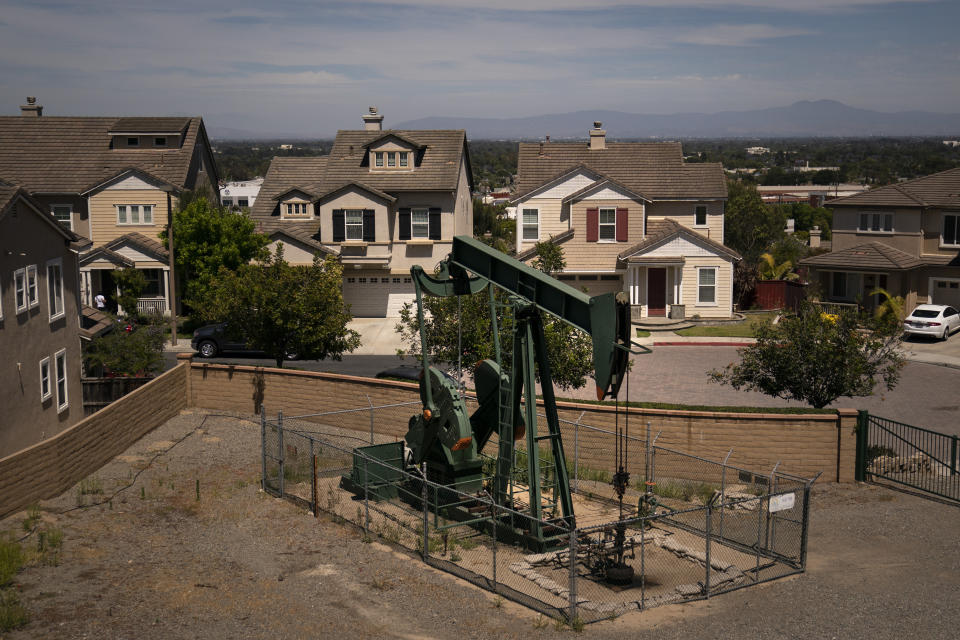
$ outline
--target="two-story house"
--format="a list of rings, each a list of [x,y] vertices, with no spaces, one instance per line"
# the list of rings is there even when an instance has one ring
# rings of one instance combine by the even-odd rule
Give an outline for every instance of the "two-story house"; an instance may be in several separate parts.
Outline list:
[[[877,303],[877,296],[868,295],[878,287],[904,297],[908,313],[920,302],[960,306],[960,167],[831,201],[827,204],[833,211],[832,252],[803,259],[800,264],[809,267],[811,281],[818,282],[825,301],[859,303],[871,308]]]
[[[0,116],[0,175],[17,183],[69,230],[92,241],[91,250],[80,258],[82,304],[91,305],[96,294],[103,293],[114,310],[116,289],[110,273],[115,269],[130,266],[143,270],[148,284],[139,303],[142,311],[155,310],[166,314],[170,308],[170,255],[158,240],[158,233],[165,228],[181,192],[207,186],[216,198],[218,180],[213,156],[201,117],[71,117],[43,116],[43,108],[30,97],[18,116]]]
[[[88,243],[57,223],[44,206],[29,197],[22,188],[0,181],[0,265],[0,404],[4,413],[0,425],[0,458],[57,434],[84,417],[80,374],[81,359],[78,306],[77,255]]]
[[[589,132],[589,142],[519,144],[517,212],[517,248],[520,259],[532,263],[535,243],[550,240],[562,247],[566,266],[556,277],[592,294],[621,290],[629,294],[634,319],[671,315],[676,318],[681,308],[687,317],[730,317],[732,313],[733,264],[740,256],[724,245],[724,209],[728,191],[721,165],[684,163],[680,143],[610,142],[598,121]]]
[[[396,317],[403,305],[415,296],[409,268],[417,263],[429,271],[450,252],[454,235],[472,235],[472,179],[465,131],[461,130],[382,130],[383,115],[373,108],[363,116],[363,130],[339,130],[329,157],[274,157],[250,214],[262,232],[269,234],[274,243],[283,242],[285,259],[292,264],[308,264],[316,252],[337,254],[343,265],[343,295],[355,317]]]

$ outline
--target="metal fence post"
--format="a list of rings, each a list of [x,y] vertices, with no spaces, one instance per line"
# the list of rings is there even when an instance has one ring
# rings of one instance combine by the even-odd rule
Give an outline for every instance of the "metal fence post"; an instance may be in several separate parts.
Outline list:
[[[312,462],[312,478],[311,482],[312,486],[312,508],[315,518],[319,518],[318,491],[318,458],[314,453],[314,443],[312,438],[309,440],[310,444],[310,458]]]
[[[569,622],[572,626],[578,616],[577,611],[578,600],[577,591],[577,576],[576,572],[577,550],[577,531],[572,525],[569,531],[569,556],[568,560],[569,566]]]
[[[279,480],[279,494],[281,498],[284,494],[284,481],[285,459],[285,455],[283,439],[283,418],[282,409],[278,413],[278,430]]]
[[[865,410],[858,411],[856,434],[855,475],[855,481],[862,482],[866,480],[866,475],[868,443],[868,429],[869,413]]]
[[[726,483],[725,483],[727,463],[733,452],[733,447],[729,451],[722,464],[721,487],[720,513],[719,534],[720,538],[723,538],[723,533],[724,515],[725,509],[723,505],[726,503]]]
[[[497,591],[497,527],[498,519],[496,510],[497,506],[495,501],[490,499],[491,508],[492,524],[491,528],[492,546],[492,570],[493,590],[495,594]]]
[[[267,468],[266,435],[266,410],[262,403],[260,408],[261,430],[262,454],[262,487],[263,491],[267,492]]]
[[[572,491],[577,491],[579,487],[579,481],[578,464],[579,460],[578,449],[578,439],[580,423],[586,411],[582,411],[575,424],[574,437],[574,477]]]
[[[370,444],[373,445],[374,443],[374,408],[373,404],[370,399],[369,395],[366,395],[369,407],[370,438]]]
[[[951,477],[952,476],[957,474],[958,460],[958,438],[955,434],[951,438],[950,470]]]
[[[641,551],[641,556],[640,583],[641,589],[640,610],[643,611],[645,607],[645,532],[647,525],[647,517],[642,517],[640,521]]]
[[[807,546],[807,542],[809,526],[809,511],[810,483],[804,485],[803,498],[801,533],[800,558],[801,566],[804,570],[806,568]]]
[[[770,496],[774,493],[775,473],[781,462],[782,461],[778,461],[773,468],[768,479],[767,496],[768,496],[765,522],[764,543],[766,550],[772,550],[770,539],[771,537],[771,523],[772,515],[770,511]]]
[[[704,593],[706,598],[709,599],[710,595],[711,561],[711,537],[712,515],[712,507],[709,501],[706,506],[706,527],[705,550],[705,574]]]
[[[364,462],[364,508],[365,512],[364,521],[364,528],[365,534],[369,535],[370,512],[369,509],[369,475],[368,458],[365,454],[363,458]]]
[[[423,480],[421,495],[423,506],[423,559],[426,560],[429,556],[429,520],[427,476],[427,464],[425,460],[421,465]]]

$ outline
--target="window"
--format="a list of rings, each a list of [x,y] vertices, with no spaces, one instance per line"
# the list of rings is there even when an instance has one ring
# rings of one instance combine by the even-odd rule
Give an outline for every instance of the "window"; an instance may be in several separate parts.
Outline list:
[[[58,413],[66,409],[68,405],[67,386],[66,354],[64,349],[55,354],[56,379],[57,401]]]
[[[411,210],[411,238],[416,239],[418,238],[425,239],[429,238],[429,210],[425,208],[419,209],[415,208]]]
[[[72,205],[68,204],[66,205],[51,205],[51,213],[58,222],[68,229],[72,229]]]
[[[15,297],[15,304],[17,313],[27,310],[26,281],[26,268],[22,268],[14,271]]]
[[[616,240],[616,208],[599,208],[599,241],[606,241],[611,242]]]
[[[225,207],[229,207],[233,204],[232,198],[225,197],[223,198],[222,199],[222,203]]]
[[[707,206],[695,206],[695,226],[706,226],[707,222]]]
[[[249,202],[247,198],[238,198],[237,201],[237,205],[240,207],[247,207],[249,206]]]
[[[395,284],[400,284],[401,282],[401,278],[397,277],[393,277],[395,278],[392,278],[392,283]]]
[[[50,398],[52,394],[50,380],[50,357],[40,360],[40,396],[41,402],[45,401]]]
[[[524,208],[522,215],[522,241],[537,241],[539,238],[539,211],[535,208],[530,209]]]
[[[345,211],[345,236],[346,240],[363,240],[363,210],[345,210]]]
[[[944,214],[943,219],[941,243],[943,245],[956,246],[960,245],[960,214]]]
[[[50,321],[60,318],[64,315],[64,302],[62,272],[62,260],[58,258],[47,263],[47,283],[49,302],[49,309]]]
[[[387,165],[390,167],[395,167],[396,165],[396,153],[392,152],[388,152],[387,155]]]
[[[116,205],[117,211],[117,223],[120,225],[153,225],[152,213],[153,205]]]
[[[399,152],[399,167],[408,167],[408,152]]]
[[[861,213],[859,217],[859,224],[858,231],[863,232],[892,232],[893,228],[893,214],[887,213]]]
[[[160,269],[142,269],[141,271],[145,278],[146,283],[141,293],[141,297],[163,297],[162,291],[163,271]]]
[[[127,137],[127,146],[130,147],[138,147],[139,145],[139,138],[137,137]]]
[[[161,147],[166,146],[167,142],[165,137],[155,137],[154,140],[154,146]]]
[[[352,284],[356,282],[356,278],[354,277],[348,277],[347,279],[347,283],[350,284]]]
[[[412,278],[408,276],[403,278],[403,282],[406,284],[408,284],[412,283]]]
[[[36,265],[29,265],[26,270],[27,304],[29,308],[33,308],[39,304],[38,281],[37,269]]]
[[[716,275],[717,271],[715,267],[698,268],[698,304],[716,304]]]
[[[375,167],[384,167],[384,152],[375,152]]]
[[[367,280],[367,278],[365,277],[359,277],[358,279],[358,283],[362,284],[366,284]]]

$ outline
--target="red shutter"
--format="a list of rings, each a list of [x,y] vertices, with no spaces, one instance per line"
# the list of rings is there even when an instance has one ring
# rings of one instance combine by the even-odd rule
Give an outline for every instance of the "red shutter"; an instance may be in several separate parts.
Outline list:
[[[624,208],[617,208],[616,213],[616,242],[628,242],[628,209]]]
[[[588,208],[586,211],[586,238],[587,242],[597,242],[599,237],[599,208]]]

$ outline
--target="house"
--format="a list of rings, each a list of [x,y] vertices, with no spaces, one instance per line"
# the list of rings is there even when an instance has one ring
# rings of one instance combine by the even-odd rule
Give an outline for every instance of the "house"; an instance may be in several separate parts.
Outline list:
[[[472,234],[472,177],[464,130],[382,130],[383,116],[373,107],[363,116],[364,129],[339,131],[328,157],[274,157],[251,215],[261,231],[268,234],[275,245],[283,242],[285,259],[292,264],[309,264],[315,252],[338,255],[344,270],[343,295],[355,317],[389,317],[398,315],[403,304],[415,298],[409,267],[418,264],[431,271],[451,250],[454,235]]]
[[[832,251],[801,260],[800,264],[809,267],[811,281],[819,282],[824,301],[860,303],[868,307],[876,305],[879,298],[868,294],[877,287],[904,298],[908,312],[921,302],[960,306],[960,167],[916,179],[829,201],[828,206],[833,209]]]
[[[218,179],[213,155],[201,117],[54,117],[42,115],[43,107],[30,97],[18,116],[0,116],[0,176],[15,182],[68,229],[91,241],[92,255],[81,256],[80,304],[91,305],[95,295],[102,292],[116,311],[116,289],[110,272],[129,265],[144,271],[149,287],[138,304],[143,311],[156,310],[166,314],[170,308],[170,255],[157,250],[159,232],[165,228],[182,191],[208,187],[216,198]]]
[[[80,332],[78,306],[77,252],[89,243],[59,224],[45,207],[28,196],[25,190],[5,181],[0,181],[0,269],[0,387],[0,405],[4,409],[0,424],[0,457],[34,444],[71,426],[84,417],[82,402]]]
[[[219,188],[221,204],[226,207],[231,207],[237,210],[249,208],[254,205],[264,179],[259,177],[249,180],[228,182]]]
[[[520,143],[518,165],[518,194],[513,201],[518,210],[517,249],[520,259],[529,262],[535,258],[534,243],[550,240],[562,246],[567,267],[555,277],[592,294],[624,290],[629,296],[634,319],[672,315],[726,318],[732,315],[733,265],[739,254],[723,245],[726,181],[720,164],[684,163],[680,143],[606,142],[606,132],[595,122],[587,143]]]

